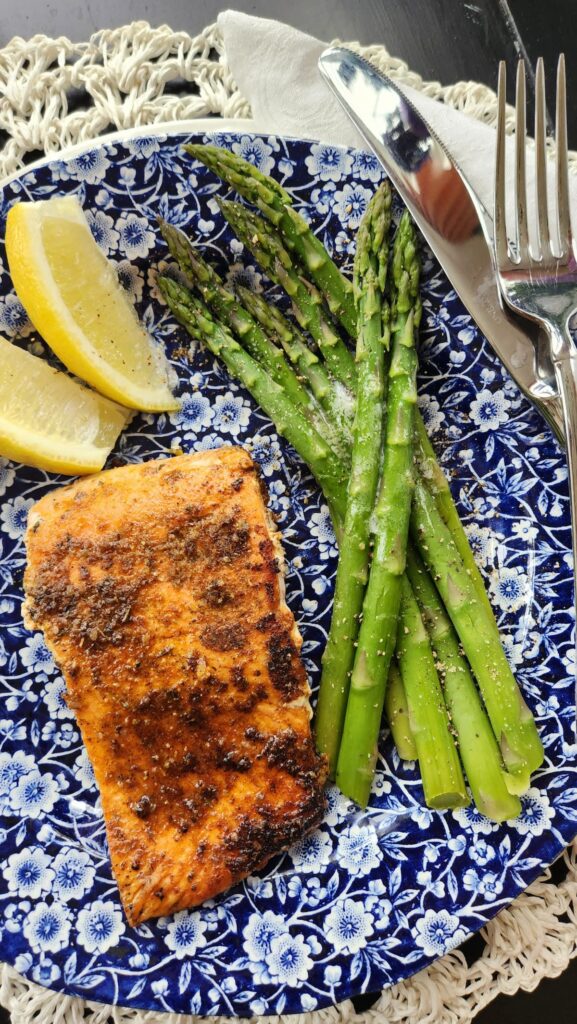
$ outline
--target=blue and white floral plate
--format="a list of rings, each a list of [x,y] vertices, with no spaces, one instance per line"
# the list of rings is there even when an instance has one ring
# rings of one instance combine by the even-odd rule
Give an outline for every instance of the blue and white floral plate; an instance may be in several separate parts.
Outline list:
[[[0,460],[0,698],[0,797],[3,821],[0,837],[1,958],[41,984],[102,1002],[186,1013],[243,1016],[307,1011],[399,981],[463,941],[530,883],[577,834],[577,781],[570,534],[565,460],[546,426],[504,373],[430,254],[425,249],[421,343],[420,399],[429,430],[445,465],[501,624],[507,652],[539,725],[547,756],[515,822],[498,827],[472,809],[436,814],[426,810],[417,768],[399,762],[385,731],[370,808],[362,816],[333,788],[323,826],[256,875],[203,907],[129,929],[110,870],[98,793],[74,718],[63,701],[64,684],[39,634],[27,633],[21,619],[25,521],[33,501],[66,479]],[[230,281],[241,277],[257,290],[269,286],[225,226],[214,198],[223,186],[182,151],[182,142],[203,138],[230,147],[283,181],[341,264],[350,265],[356,227],[382,172],[371,155],[310,142],[238,133],[201,135],[194,126],[113,137],[65,159],[46,161],[5,184],[1,194],[0,234],[13,202],[73,193],[79,197],[99,245],[114,259],[147,327],[167,346],[180,382],[182,409],[177,414],[135,417],[109,462],[115,465],[233,442],[247,446],[260,463],[283,534],[288,563],[287,599],[301,627],[306,665],[315,685],[328,626],[337,552],[327,510],[309,473],[248,395],[209,354],[195,349],[164,307],[155,282],[167,255],[155,223],[157,213],[188,230]],[[49,358],[15,297],[4,259],[0,265],[0,333]]]

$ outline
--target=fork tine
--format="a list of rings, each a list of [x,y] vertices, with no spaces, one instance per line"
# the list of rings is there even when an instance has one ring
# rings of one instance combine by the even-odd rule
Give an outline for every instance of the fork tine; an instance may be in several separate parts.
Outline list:
[[[559,58],[557,72],[556,136],[557,199],[559,240],[561,257],[570,253],[571,246],[571,229],[569,199],[567,130],[566,96],[565,58],[562,53]]]
[[[536,71],[535,94],[535,163],[538,230],[538,241],[535,254],[537,259],[541,258],[547,260],[550,254],[547,190],[546,120],[546,109],[544,63],[541,57],[537,60]]]
[[[506,63],[502,60],[499,64],[498,83],[498,110],[495,173],[494,220],[495,253],[498,268],[508,265],[509,259],[506,225],[505,152],[506,147],[505,138],[506,88]]]
[[[521,262],[526,262],[529,257],[529,241],[527,219],[527,199],[525,152],[526,144],[526,88],[525,67],[524,60],[520,59],[517,66],[516,93],[516,131],[515,135],[516,155],[516,222],[518,255]]]

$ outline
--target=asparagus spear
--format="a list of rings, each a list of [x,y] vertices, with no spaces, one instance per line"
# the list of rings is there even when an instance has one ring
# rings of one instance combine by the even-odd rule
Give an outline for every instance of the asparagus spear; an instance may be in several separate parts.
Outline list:
[[[324,365],[311,351],[300,335],[300,357],[292,342],[296,341],[294,329],[282,314],[262,298],[243,289],[242,297],[247,309],[266,331],[272,331],[279,339],[291,361],[299,360],[297,364],[300,371],[331,421],[337,421],[342,427],[341,434],[347,431],[342,421],[348,418],[347,403],[336,391],[337,386],[327,374]],[[492,611],[481,574],[476,563],[452,497],[449,485],[436,457],[421,416],[417,409],[416,416],[416,448],[420,473],[434,497],[439,511],[449,529],[478,593],[488,612]],[[267,238],[271,251],[275,243],[274,232],[267,228]],[[229,292],[229,303],[234,303],[233,295]]]
[[[356,314],[351,284],[341,273],[329,256],[321,240],[315,236],[307,222],[291,207],[292,197],[273,179],[264,175],[251,164],[227,150],[213,146],[189,144],[185,146],[186,151],[207,166],[245,198],[256,205],[268,220],[279,228],[287,245],[295,254],[326,299],[331,311],[353,337],[356,333]]]
[[[465,559],[465,566],[479,600],[483,605],[487,615],[493,622],[493,616],[483,582],[451,496],[448,484],[437,462],[431,444],[423,444],[426,433],[421,420],[417,427],[417,432],[421,442],[420,447],[426,458],[425,469],[427,480],[431,481],[433,475],[435,483],[431,487],[438,510],[442,517],[448,521],[448,526],[458,550],[463,552]],[[520,766],[516,769],[517,783],[508,775],[507,782],[512,791],[523,792],[526,785],[527,768],[523,771]],[[500,663],[509,679],[508,686],[513,678],[506,664],[504,653],[501,648]],[[540,743],[532,757],[540,764]],[[536,733],[536,728],[532,720],[526,728]],[[494,688],[500,685],[498,677],[495,678]],[[413,281],[413,291],[416,298],[417,289]],[[415,260],[413,274],[418,268]],[[527,708],[523,714],[530,714]],[[498,631],[495,625],[496,634],[498,638]],[[516,690],[516,683],[512,680]],[[417,317],[419,311],[417,305]],[[471,657],[468,649],[467,654]]]
[[[433,582],[419,556],[413,550],[409,550],[407,560],[407,575],[420,609],[444,682],[444,696],[451,720],[457,735],[460,754],[475,803],[479,810],[489,818],[496,821],[506,821],[520,814],[521,807],[518,799],[509,794],[500,751],[468,666],[459,649],[459,641]]]
[[[354,403],[338,402],[335,396],[336,383],[327,370],[324,364],[310,348],[301,332],[274,306],[267,303],[263,296],[242,286],[237,286],[237,291],[242,303],[267,334],[278,340],[290,361],[297,369],[328,417],[338,423],[344,436],[348,441],[349,448],[352,441],[352,427],[354,416]]]
[[[519,769],[515,777],[506,774],[506,780],[512,792],[523,792],[526,787],[526,779],[529,773],[527,769],[524,769],[525,773]],[[538,753],[533,757],[536,764],[541,758],[540,751],[540,747],[537,747]],[[460,526],[455,509],[455,516],[454,520]],[[528,711],[525,707],[524,716],[526,718]],[[440,472],[440,468],[437,465],[437,472]],[[537,757],[538,761],[535,761],[535,757]],[[429,450],[429,455],[432,453]]]
[[[430,643],[413,591],[405,575],[402,582],[401,609],[397,642],[397,657],[407,700],[411,732],[416,746],[426,803],[430,808],[443,809],[467,806],[469,800],[454,740],[449,729],[449,721]]]
[[[341,454],[345,460],[350,460],[347,444],[339,425],[326,417],[286,361],[279,349],[264,332],[259,324],[239,302],[233,292],[225,286],[218,274],[192,245],[186,235],[178,228],[158,217],[159,227],[173,257],[177,262],[189,287],[196,289],[216,317],[238,337],[247,351],[282,388],[289,399],[306,417],[318,432],[325,434],[331,446]]]
[[[417,435],[422,467],[428,484],[433,494],[438,510],[449,529],[456,545],[464,559],[466,567],[479,599],[492,619],[493,615],[483,582],[454,504],[448,484],[436,459],[433,449],[428,440],[422,419],[417,412]],[[512,792],[523,792],[526,784],[527,772],[517,771],[518,786],[510,775],[506,777]],[[418,271],[416,263],[413,272]],[[538,753],[534,756],[539,757]]]
[[[510,668],[501,643],[498,628],[492,614],[488,614],[464,565],[451,533],[439,513],[433,497],[421,479],[417,478],[411,515],[411,535],[427,567],[432,574],[439,592],[479,685],[505,765],[513,775],[534,770],[543,762],[543,750],[532,714],[525,703]]]
[[[331,774],[335,771],[347,701],[358,626],[367,581],[370,549],[369,525],[379,478],[385,393],[385,351],[389,344],[388,322],[383,333],[383,297],[386,282],[391,195],[388,185],[384,183],[374,195],[359,229],[354,269],[354,285],[358,311],[359,330],[356,354],[358,373],[357,401],[352,454],[352,464],[342,542],[339,554],[331,626],[323,657],[323,668],[316,714],[316,741],[319,751],[327,755]]]
[[[292,199],[289,193],[273,179],[263,174],[251,164],[230,151],[213,146],[192,144],[184,147],[190,154],[210,168],[223,180],[230,184],[244,197],[255,204],[273,225],[281,231],[286,243],[307,270],[324,296],[330,309],[339,319],[352,338],[356,336],[356,312],[350,284],[332,261],[321,241],[314,234],[304,219],[291,207]],[[445,478],[428,439],[421,417],[417,415],[417,445],[424,472],[434,494],[440,512],[452,533],[465,565],[470,571],[480,598],[489,610],[490,606],[483,582],[455,507]]]
[[[395,658],[391,662],[385,695],[385,713],[397,751],[402,761],[417,761],[418,756],[409,718],[409,712],[406,694],[401,674]]]
[[[169,277],[159,277],[159,285],[172,312],[193,337],[203,342],[215,355],[223,360],[232,375],[243,383],[275,424],[278,430],[291,443],[315,476],[328,502],[337,530],[344,518],[347,475],[346,469],[325,440],[310,424],[286,396],[283,390],[266,372],[238,343],[225,326],[215,321],[206,306],[183,285]]]
[[[189,288],[198,290],[206,304],[221,321],[242,340],[243,346],[264,368],[277,383],[283,387],[287,395],[294,404],[305,409],[310,405],[310,399],[306,391],[287,365],[282,354],[238,301],[230,290],[226,288],[218,274],[193,246],[181,230],[158,217],[159,226],[171,254],[177,262]]]
[[[416,419],[416,448],[420,474],[434,498],[440,515],[449,529],[464,564],[474,585],[478,597],[489,614],[493,614],[482,576],[476,562],[452,496],[448,482],[438,462],[432,445],[427,433],[422,417],[418,415]]]
[[[375,544],[356,651],[337,766],[337,782],[342,791],[363,806],[367,804],[377,755],[377,745],[387,677],[395,644],[413,486],[413,445],[417,360],[414,342],[414,311],[418,290],[418,265],[413,228],[408,214],[403,214],[393,245],[393,295],[392,348],[389,372],[385,455],[381,486],[374,512]]]
[[[493,614],[482,576],[476,562],[453,499],[448,482],[435,454],[418,408],[415,415],[416,428],[415,441],[419,475],[423,478],[434,497],[438,510],[450,531],[479,597],[489,613]],[[322,387],[322,405],[327,414],[335,416],[341,412],[343,405],[335,393],[335,386],[325,374]],[[280,313],[268,304],[262,297],[257,296],[261,312],[251,311],[265,328],[267,312],[283,317]],[[324,365],[320,363],[316,368],[317,372]],[[314,354],[307,348],[307,352],[314,358]],[[288,320],[282,318],[289,328]],[[303,368],[303,376],[308,376]]]
[[[422,472],[435,497],[440,512],[451,531],[466,566],[470,571],[481,598],[489,609],[490,605],[483,581],[452,498],[448,483],[440,466],[428,437],[420,414],[417,410],[416,418],[417,430],[417,450]],[[225,164],[231,169],[239,158],[225,150],[217,151],[215,147],[189,147],[198,158],[202,160],[201,151],[214,150],[210,155],[211,163],[205,162],[223,178],[233,184],[232,179],[219,171],[217,167],[224,168]],[[251,193],[238,188],[239,193],[256,203],[258,194],[263,186],[276,187],[278,191],[278,199],[274,201],[287,204],[291,199],[283,188],[247,164],[246,169],[250,178],[251,172],[256,174],[259,184]],[[332,279],[325,287],[317,283],[333,313],[340,286],[350,286],[347,280],[332,263],[340,281]],[[356,323],[347,321],[344,325],[352,337],[356,337]],[[325,259],[330,259],[321,242],[313,235],[315,242],[323,251]],[[260,207],[266,215],[267,200]],[[311,267],[303,260],[305,266],[314,278]],[[269,217],[273,224],[278,225],[278,218]],[[274,237],[274,231],[268,230],[269,237]],[[311,232],[307,224],[303,221],[306,231]],[[290,209],[290,215],[296,213]]]
[[[219,206],[235,233],[263,268],[272,281],[282,286],[292,300],[295,315],[301,326],[309,332],[317,343],[333,376],[347,387],[354,388],[356,381],[356,371],[353,356],[323,313],[322,297],[316,288],[302,279],[295,269],[292,258],[278,237],[271,232],[266,222],[239,204],[220,199]]]

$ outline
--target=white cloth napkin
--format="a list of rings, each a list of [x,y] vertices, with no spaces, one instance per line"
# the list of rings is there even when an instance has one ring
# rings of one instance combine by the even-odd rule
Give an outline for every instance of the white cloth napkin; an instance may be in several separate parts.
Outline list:
[[[233,76],[243,94],[250,103],[256,128],[293,136],[317,139],[331,143],[366,148],[366,145],[319,74],[317,67],[318,58],[327,44],[285,24],[244,14],[228,9],[219,15],[218,24],[222,30],[227,60]],[[492,211],[495,138],[495,130],[411,88],[402,86],[403,91],[433,128],[452,154],[488,210]],[[577,176],[572,176],[572,198],[573,225],[577,234]],[[529,160],[527,176],[529,195],[533,194],[533,169]],[[508,149],[509,168],[513,167],[512,139]],[[495,54],[495,74],[499,57]]]

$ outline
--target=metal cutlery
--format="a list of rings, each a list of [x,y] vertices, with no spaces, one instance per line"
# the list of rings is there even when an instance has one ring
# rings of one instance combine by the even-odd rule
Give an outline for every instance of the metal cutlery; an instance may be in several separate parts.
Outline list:
[[[561,441],[564,435],[563,415],[553,368],[546,354],[539,355],[535,330],[508,315],[502,307],[491,256],[493,226],[492,218],[441,142],[396,84],[357,54],[344,47],[330,47],[318,59],[321,73],[391,178],[458,294],[498,356],[524,393],[540,410]]]
[[[526,161],[525,69],[523,60],[518,63],[516,89],[516,121],[513,225],[507,225],[506,206],[506,149],[505,122],[506,68],[502,61],[499,69],[497,146],[495,170],[494,252],[498,282],[503,298],[512,311],[540,325],[549,339],[549,356],[553,366],[562,404],[566,435],[574,565],[574,582],[577,601],[577,578],[575,560],[577,549],[577,348],[571,334],[577,331],[577,262],[570,218],[567,145],[565,61],[561,55],[557,71],[556,134],[556,216],[552,225],[548,213],[544,69],[542,59],[538,61],[536,72],[535,157],[535,198],[537,221],[534,231],[530,230],[528,213],[531,201],[527,193]]]

